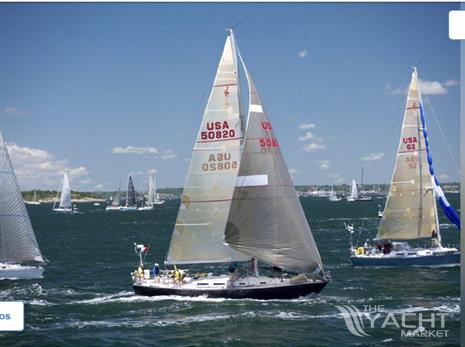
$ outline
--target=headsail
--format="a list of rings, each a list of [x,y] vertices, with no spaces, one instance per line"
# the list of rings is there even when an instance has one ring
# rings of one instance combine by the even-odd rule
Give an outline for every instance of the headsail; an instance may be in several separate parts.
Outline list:
[[[253,81],[239,53],[245,71],[249,87],[249,112],[244,146],[237,180],[225,235],[225,241],[231,247],[239,251],[269,264],[293,271],[302,272],[312,272],[322,265],[320,256],[293,184],[271,124],[267,117]]]
[[[7,263],[20,263],[32,261],[43,263],[44,261],[31,225],[30,221],[16,178],[9,156],[6,146],[0,132],[0,262]]]
[[[201,125],[194,148],[178,214],[170,245],[167,263],[198,263],[239,261],[249,259],[224,244],[224,232],[240,161],[240,148],[242,136],[242,130],[237,65],[233,38],[230,34],[226,41],[213,86],[203,117]]]
[[[72,207],[71,196],[71,191],[69,179],[66,170],[64,173],[62,185],[60,201],[59,206],[61,208],[70,208]]]
[[[129,207],[136,206],[135,191],[135,189],[133,181],[132,176],[129,176],[128,181],[128,187],[126,201],[126,206]]]
[[[431,237],[434,232],[438,232],[437,212],[434,194],[433,180],[428,168],[428,160],[421,118],[421,97],[417,78],[416,69],[412,74],[407,100],[397,157],[389,192],[377,236],[378,239],[389,239],[404,240]]]
[[[435,191],[435,195],[438,201],[446,216],[450,221],[456,225],[460,231],[461,225],[460,219],[457,212],[449,202],[446,197],[434,172],[433,162],[432,157],[429,146],[428,134],[426,126],[424,114],[423,103],[421,99],[421,93],[420,95],[420,113],[421,123],[423,127],[423,135],[425,139],[425,146],[427,154],[429,170],[430,174],[433,179],[433,183]],[[416,74],[416,67],[415,72]]]

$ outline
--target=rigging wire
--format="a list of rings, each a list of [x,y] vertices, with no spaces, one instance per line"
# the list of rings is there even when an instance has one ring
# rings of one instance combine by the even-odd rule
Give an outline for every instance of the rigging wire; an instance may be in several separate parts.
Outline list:
[[[433,108],[429,99],[427,96],[424,98],[426,102],[431,110],[434,117],[436,123],[440,131],[442,138],[446,145],[446,147],[451,158],[456,168],[458,174],[459,173],[460,175],[460,170],[458,164],[458,163],[453,154],[450,146],[439,122],[436,113]]]

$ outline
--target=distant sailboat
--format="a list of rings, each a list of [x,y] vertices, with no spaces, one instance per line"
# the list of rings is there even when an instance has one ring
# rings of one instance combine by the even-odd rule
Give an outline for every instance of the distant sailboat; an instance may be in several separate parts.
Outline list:
[[[126,202],[125,206],[121,207],[120,211],[132,211],[137,210],[136,197],[135,189],[132,177],[133,176],[129,175],[128,180],[128,185],[126,198]]]
[[[43,266],[45,262],[40,250],[20,191],[9,155],[1,133],[0,134],[0,279],[29,279],[42,278],[43,270]]]
[[[72,207],[71,195],[71,191],[69,179],[66,170],[65,171],[63,177],[61,188],[57,196],[57,199],[59,195],[60,196],[59,205],[60,206],[56,207],[56,201],[54,202],[53,209],[54,212],[63,213],[77,213],[77,209]]]
[[[346,198],[347,201],[352,202],[357,200],[359,195],[358,194],[358,190],[357,185],[354,179],[353,178],[352,182],[350,195]]]
[[[159,200],[159,196],[156,192],[155,179],[151,176],[149,176],[148,185],[147,199],[145,205],[146,206],[139,207],[138,210],[152,210],[154,209],[154,205],[160,205],[164,203],[166,201],[162,200]]]
[[[268,119],[251,77],[237,49],[232,30],[230,30],[219,65],[211,94],[203,116],[200,130],[195,144],[176,222],[167,257],[167,265],[174,265],[174,279],[166,270],[153,278],[143,271],[142,253],[147,249],[144,245],[134,245],[140,257],[140,267],[133,277],[133,286],[136,293],[143,295],[172,295],[267,299],[279,299],[294,298],[321,291],[328,281],[318,250],[298,198],[271,124]],[[208,263],[231,263],[229,274],[198,276],[180,270],[177,266],[184,264],[204,264]],[[237,59],[239,55],[248,82],[249,92],[248,118],[246,128],[242,119]],[[250,262],[253,274],[238,275],[235,262]],[[258,260],[274,268],[274,276],[266,276],[259,273]]]
[[[118,211],[122,209],[123,208],[120,204],[121,194],[121,177],[119,180],[118,191],[114,198],[112,200],[110,205],[106,207],[106,211]]]
[[[360,190],[359,194],[358,195],[357,201],[371,201],[372,199],[373,198],[365,193],[367,192],[363,190],[363,184],[364,172],[364,168],[362,167],[361,179]]]
[[[337,194],[334,190],[334,187],[331,187],[330,196],[329,195],[329,200],[333,202],[341,201],[342,199],[340,196],[339,198]]]
[[[448,218],[452,222],[460,229],[460,220],[456,212],[447,200],[434,174],[433,161],[430,151],[430,144],[426,127],[422,100],[418,80],[417,70],[414,68],[408,93],[406,106],[395,166],[388,195],[376,238],[379,242],[377,247],[351,247],[351,259],[354,265],[369,266],[442,266],[458,265],[460,261],[460,252],[455,248],[449,248],[441,246],[441,239],[440,226],[438,221],[437,202],[439,203]],[[431,237],[431,248],[411,248],[406,241]]]
[[[37,192],[35,191],[34,190],[33,197],[32,201],[25,201],[26,204],[31,205],[39,205],[41,204],[40,201],[37,200]]]

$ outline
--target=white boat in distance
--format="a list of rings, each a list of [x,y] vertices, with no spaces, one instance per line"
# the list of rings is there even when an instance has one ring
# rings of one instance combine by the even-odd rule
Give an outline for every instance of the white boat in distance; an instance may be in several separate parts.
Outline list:
[[[33,279],[42,278],[45,261],[39,248],[16,178],[2,134],[0,132],[0,279]]]
[[[122,208],[121,204],[120,206],[121,192],[121,177],[119,180],[118,191],[115,197],[112,199],[111,204],[106,207],[106,211],[120,211]]]
[[[65,169],[62,182],[61,187],[58,193],[57,198],[54,203],[52,210],[58,213],[67,213],[69,214],[78,213],[77,208],[72,205],[71,196],[71,191],[69,179]],[[59,202],[59,206],[56,207],[58,196],[60,196]]]
[[[141,261],[139,268],[132,276],[134,293],[148,296],[171,295],[266,299],[289,299],[320,292],[328,281],[321,259],[275,135],[251,76],[247,69],[235,43],[233,32],[229,31],[211,93],[196,140],[167,257],[166,264],[175,268],[171,271],[162,271],[156,276],[152,277],[149,270],[144,270],[142,254],[147,247],[140,245],[134,245]],[[228,274],[189,274],[187,270],[179,270],[179,265],[229,263]],[[249,98],[247,124],[243,120],[241,108],[237,58],[240,58],[248,84]],[[259,273],[258,261],[273,267],[273,275],[263,275]],[[244,271],[251,264],[252,272]]]
[[[37,192],[35,191],[34,190],[33,197],[32,201],[25,201],[25,204],[30,205],[40,205],[41,203],[41,202],[37,200]]]
[[[148,185],[148,194],[145,206],[139,207],[138,210],[152,210],[154,209],[154,205],[161,205],[165,203],[165,201],[159,199],[159,195],[156,192],[156,183],[155,177],[149,176]]]

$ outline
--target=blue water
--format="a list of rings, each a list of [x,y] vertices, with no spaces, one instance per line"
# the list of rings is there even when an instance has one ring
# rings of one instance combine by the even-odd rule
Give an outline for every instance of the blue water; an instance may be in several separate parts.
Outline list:
[[[132,291],[130,275],[139,261],[132,247],[134,242],[149,244],[151,248],[146,260],[150,263],[157,262],[162,263],[166,254],[178,207],[180,201],[170,201],[153,211],[133,212],[104,212],[104,206],[98,207],[88,204],[79,205],[82,215],[52,215],[51,205],[27,206],[42,252],[50,260],[42,280],[20,281],[0,281],[0,300],[21,300],[25,302],[25,331],[0,333],[0,346],[202,346],[206,345],[249,346],[350,346],[361,345],[384,346],[399,345],[450,346],[459,344],[459,268],[445,268],[365,269],[352,267],[348,254],[349,240],[343,222],[355,223],[356,228],[362,230],[361,241],[376,234],[378,204],[385,202],[380,198],[370,202],[331,202],[322,198],[302,198],[302,203],[326,268],[331,272],[332,280],[318,297],[269,301],[168,297],[147,298],[135,296]],[[390,313],[401,323],[401,312],[408,312],[407,321],[416,325],[419,312],[429,318],[432,313],[445,313],[445,327],[448,337],[401,337],[401,329],[391,324],[381,329],[381,321]],[[336,305],[351,305],[363,311],[366,305],[383,305],[381,317],[373,329],[365,319],[364,330],[368,336],[358,337],[350,333]],[[459,232],[441,216],[440,223],[445,245],[459,243]],[[450,202],[459,209],[459,195],[449,195]]]

